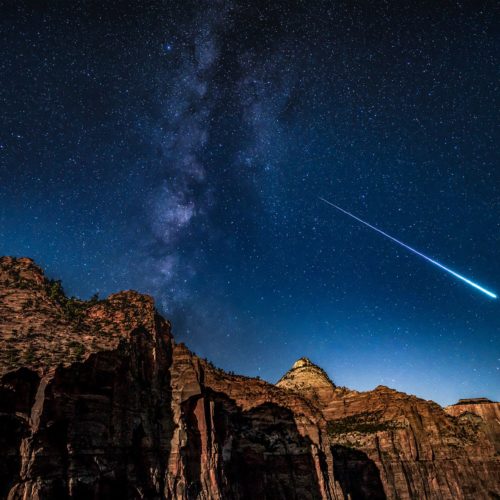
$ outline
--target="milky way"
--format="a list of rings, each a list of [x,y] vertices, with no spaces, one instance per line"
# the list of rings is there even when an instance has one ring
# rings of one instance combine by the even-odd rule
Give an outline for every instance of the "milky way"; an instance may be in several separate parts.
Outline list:
[[[498,137],[497,35],[493,25],[495,3],[296,1],[156,1],[146,2],[14,2],[2,9],[0,73],[0,254],[33,256],[53,277],[62,278],[69,293],[85,297],[131,288],[153,294],[161,311],[173,321],[176,338],[224,368],[275,380],[299,357],[307,356],[325,368],[337,383],[362,390],[383,384],[443,402],[474,395],[498,399],[500,360],[498,305],[425,266],[416,269],[414,258],[396,248],[389,253],[374,234],[340,217],[332,222],[330,207],[318,205],[316,193],[335,193],[335,202],[359,214],[375,215],[379,226],[453,267],[467,261],[463,275],[487,276],[491,283],[500,283],[500,177],[494,137]]]

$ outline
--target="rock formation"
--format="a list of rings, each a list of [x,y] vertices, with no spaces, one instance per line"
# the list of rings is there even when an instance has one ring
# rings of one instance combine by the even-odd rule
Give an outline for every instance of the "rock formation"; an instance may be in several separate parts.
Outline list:
[[[500,454],[500,403],[491,401],[486,398],[473,398],[471,399],[460,399],[456,404],[446,407],[445,411],[449,414],[463,421],[469,421],[480,427],[490,438],[498,454]]]
[[[133,292],[123,292],[102,300],[82,301],[66,297],[59,282],[47,280],[31,259],[0,258],[0,445],[3,452],[0,464],[0,498],[19,499],[89,498],[206,499],[311,499],[414,498],[465,499],[500,498],[500,463],[498,453],[498,403],[468,401],[447,408],[382,386],[365,393],[335,386],[324,371],[304,357],[275,385],[256,379],[228,374],[192,353],[185,345],[174,343],[169,323],[156,312],[152,298]]]

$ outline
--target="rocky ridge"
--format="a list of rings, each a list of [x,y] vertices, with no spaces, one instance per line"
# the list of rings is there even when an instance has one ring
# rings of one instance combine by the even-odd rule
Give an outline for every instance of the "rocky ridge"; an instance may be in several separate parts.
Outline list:
[[[497,443],[498,403],[478,402],[441,409],[440,405],[381,386],[372,391],[360,392],[336,387],[323,370],[304,357],[274,386],[261,380],[229,374],[200,359],[185,346],[174,342],[169,323],[156,312],[152,298],[133,292],[123,292],[102,300],[81,301],[65,297],[59,282],[49,281],[30,259],[1,258],[0,263],[0,374],[0,443],[4,459],[0,464],[0,497],[12,499],[45,498],[251,499],[438,498],[442,499],[499,498],[500,464]]]
[[[105,300],[99,300],[95,297],[89,301],[66,297],[60,281],[47,279],[42,271],[31,259],[23,258],[1,257],[0,265],[0,375],[19,366],[33,369],[40,374],[52,367],[61,363],[66,366],[74,362],[83,360],[92,352],[115,349],[121,340],[126,339],[129,333],[141,325],[151,330],[155,311],[154,302],[151,297],[132,291],[122,292],[112,295]]]

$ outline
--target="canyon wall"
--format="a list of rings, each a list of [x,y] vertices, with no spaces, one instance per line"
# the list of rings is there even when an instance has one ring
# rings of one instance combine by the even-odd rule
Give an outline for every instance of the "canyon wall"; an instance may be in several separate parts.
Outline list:
[[[19,499],[89,498],[208,499],[412,499],[475,499],[500,498],[500,465],[498,443],[498,403],[476,401],[443,409],[439,405],[384,387],[361,393],[336,386],[322,369],[302,357],[276,385],[252,378],[228,374],[174,341],[169,323],[156,312],[152,298],[133,292],[121,292],[103,300],[82,301],[65,296],[60,283],[49,280],[30,259],[3,257],[0,262],[0,445],[3,452],[0,464],[0,498]]]

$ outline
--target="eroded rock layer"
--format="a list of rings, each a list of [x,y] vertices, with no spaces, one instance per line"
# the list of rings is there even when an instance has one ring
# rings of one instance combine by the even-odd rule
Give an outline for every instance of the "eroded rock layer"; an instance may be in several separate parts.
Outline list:
[[[173,340],[169,323],[156,312],[152,298],[133,292],[123,292],[102,300],[82,301],[65,297],[59,282],[49,281],[30,259],[1,258],[0,263],[0,447],[0,498],[21,499],[88,498],[213,499],[411,499],[481,499],[500,497],[500,465],[498,453],[498,403],[487,401],[462,402],[444,410],[436,404],[383,387],[364,393],[335,386],[323,370],[304,357],[274,386],[261,380],[224,373]]]
[[[445,411],[452,416],[457,417],[461,421],[468,421],[480,427],[490,438],[498,454],[500,454],[500,403],[491,401],[485,398],[476,398],[472,399],[462,399],[456,404],[446,407]]]

